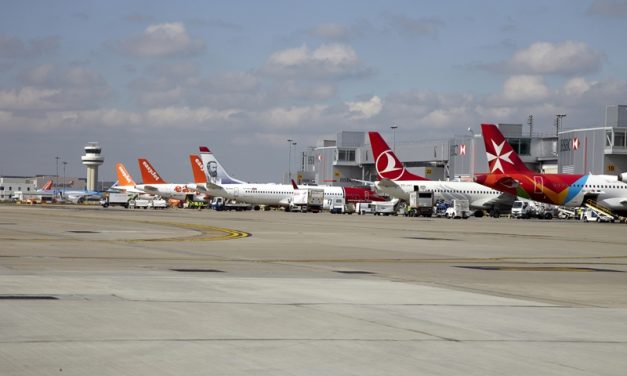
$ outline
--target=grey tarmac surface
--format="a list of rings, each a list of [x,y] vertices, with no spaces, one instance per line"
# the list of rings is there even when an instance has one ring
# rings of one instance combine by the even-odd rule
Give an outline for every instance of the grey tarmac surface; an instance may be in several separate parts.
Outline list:
[[[0,205],[0,375],[561,375],[624,375],[627,369],[627,225],[553,221],[474,218],[459,220],[272,212],[219,212],[169,209],[161,211],[71,206],[31,207]]]

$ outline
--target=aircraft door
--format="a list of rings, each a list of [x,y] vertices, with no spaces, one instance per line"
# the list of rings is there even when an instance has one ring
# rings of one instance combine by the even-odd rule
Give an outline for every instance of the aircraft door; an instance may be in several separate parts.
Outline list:
[[[543,193],[543,177],[541,176],[534,176],[534,193],[541,194]]]

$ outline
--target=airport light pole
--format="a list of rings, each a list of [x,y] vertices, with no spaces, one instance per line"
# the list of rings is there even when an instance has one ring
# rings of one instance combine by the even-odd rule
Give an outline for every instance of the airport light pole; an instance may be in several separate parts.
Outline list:
[[[291,184],[291,154],[292,146],[294,146],[298,143],[291,139],[287,139],[287,141],[289,144],[289,149],[288,168],[288,183]]]
[[[395,154],[395,134],[396,130],[398,127],[397,125],[393,125],[389,127],[393,130],[393,151]]]
[[[58,156],[55,157],[56,161],[56,181],[54,185],[53,183],[53,194],[54,192],[54,191],[59,182],[58,183],[59,177],[59,161],[60,157]]]
[[[559,132],[563,121],[562,119],[568,115],[565,114],[557,114],[556,117],[556,136],[559,136]]]
[[[66,166],[68,162],[66,161],[61,162],[63,163],[63,196],[65,196],[66,182]]]

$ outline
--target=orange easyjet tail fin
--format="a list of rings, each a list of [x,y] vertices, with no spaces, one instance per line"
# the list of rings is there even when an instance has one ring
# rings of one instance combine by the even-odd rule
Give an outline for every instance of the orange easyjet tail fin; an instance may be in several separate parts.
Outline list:
[[[45,191],[47,190],[51,190],[53,187],[53,181],[52,179],[45,183],[41,189],[41,190]]]
[[[189,157],[193,173],[194,179],[195,184],[202,184],[207,183],[207,179],[203,164],[200,156],[196,155],[189,155]]]
[[[135,186],[136,184],[130,174],[122,163],[116,163],[116,170],[118,178],[118,184],[121,186]]]
[[[156,170],[150,163],[147,159],[142,158],[138,159],[140,171],[142,176],[143,184],[165,184],[166,182],[157,172]]]
[[[525,173],[530,171],[522,161],[516,152],[507,141],[495,124],[482,124],[481,126],[490,173],[497,174],[503,174]]]
[[[381,179],[387,179],[395,181],[416,180],[430,180],[428,179],[414,174],[406,170],[404,166],[387,144],[378,132],[368,132],[376,168],[378,175]]]

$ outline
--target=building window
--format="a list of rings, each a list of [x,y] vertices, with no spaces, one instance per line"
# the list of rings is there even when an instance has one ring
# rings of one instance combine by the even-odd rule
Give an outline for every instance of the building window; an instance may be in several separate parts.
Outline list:
[[[338,149],[338,161],[353,162],[355,161],[355,150],[353,149]]]
[[[625,142],[626,140],[626,136],[625,131],[621,130],[614,130],[614,144],[613,146],[617,148],[625,148],[626,146]]]
[[[520,155],[526,155],[526,156],[530,155],[530,146],[531,140],[527,138],[510,138],[506,140],[510,143],[510,144],[514,150],[514,151]]]
[[[0,191],[4,191],[4,186],[0,186]]]

